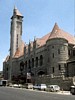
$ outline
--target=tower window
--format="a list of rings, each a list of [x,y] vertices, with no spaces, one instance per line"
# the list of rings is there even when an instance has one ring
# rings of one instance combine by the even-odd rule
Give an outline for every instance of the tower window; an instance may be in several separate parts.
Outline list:
[[[16,42],[16,51],[18,48],[18,35],[17,33]]]
[[[54,73],[54,67],[52,67],[52,73]]]
[[[51,47],[54,48],[54,46]]]
[[[54,52],[52,55],[53,59],[54,57]]]
[[[59,63],[58,68],[59,66],[59,70],[61,70],[61,65]]]
[[[48,56],[48,62],[50,62],[50,58]]]
[[[71,50],[68,50],[68,54],[70,57],[71,54]]]
[[[18,17],[17,15],[17,19],[20,19],[19,15]]]
[[[73,50],[73,56],[75,56],[75,50]]]
[[[58,54],[60,54],[60,49],[58,49]]]

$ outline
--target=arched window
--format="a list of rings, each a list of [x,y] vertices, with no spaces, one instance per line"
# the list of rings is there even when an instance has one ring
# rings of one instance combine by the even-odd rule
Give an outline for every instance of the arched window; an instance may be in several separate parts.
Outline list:
[[[24,63],[23,60],[20,64],[20,68],[21,74],[22,76],[24,68]]]
[[[44,71],[40,71],[39,70],[38,75],[45,75],[45,72]]]
[[[27,61],[25,61],[25,68],[27,68]]]
[[[34,67],[34,58],[32,58],[32,67]]]
[[[36,67],[38,67],[38,57],[36,57]]]
[[[40,66],[44,65],[43,64],[43,56],[41,54],[40,59]]]
[[[30,65],[30,59],[29,62],[29,67],[28,68],[32,67]]]
[[[23,60],[20,64],[20,70],[23,70],[24,68],[24,64]]]

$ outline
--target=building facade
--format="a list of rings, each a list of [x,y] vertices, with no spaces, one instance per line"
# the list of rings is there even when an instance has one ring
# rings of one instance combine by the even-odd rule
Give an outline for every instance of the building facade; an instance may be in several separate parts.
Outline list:
[[[62,80],[67,78],[69,82],[69,78],[71,78],[72,79],[75,75],[75,37],[64,31],[60,29],[56,22],[51,32],[47,34],[41,38],[34,38],[34,41],[29,41],[29,44],[25,44],[22,40],[21,38],[22,36],[22,27],[23,17],[21,13],[19,12],[17,8],[14,8],[13,12],[13,16],[11,17],[11,21],[10,42],[10,55],[6,57],[6,59],[3,63],[3,74],[5,79],[11,80],[15,80],[16,81],[20,79],[25,81],[23,82],[30,82],[37,83],[42,82],[49,83],[49,84],[53,82],[54,85],[54,81],[50,81],[55,78],[56,78],[55,83],[58,79]],[[29,76],[29,77],[27,76],[28,74]]]

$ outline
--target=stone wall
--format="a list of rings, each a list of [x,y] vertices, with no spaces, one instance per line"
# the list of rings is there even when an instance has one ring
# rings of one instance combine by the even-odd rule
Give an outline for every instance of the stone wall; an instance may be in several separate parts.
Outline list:
[[[71,78],[57,77],[52,78],[49,76],[41,76],[37,77],[34,79],[33,77],[32,80],[35,80],[35,84],[39,84],[43,83],[47,85],[59,85],[62,91],[62,89],[65,90],[69,90],[71,85],[73,85],[73,79]]]

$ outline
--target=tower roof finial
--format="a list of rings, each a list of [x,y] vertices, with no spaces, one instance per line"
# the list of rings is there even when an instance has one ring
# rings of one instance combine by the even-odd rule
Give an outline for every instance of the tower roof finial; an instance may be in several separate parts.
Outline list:
[[[17,9],[17,8],[14,4],[14,10]]]

